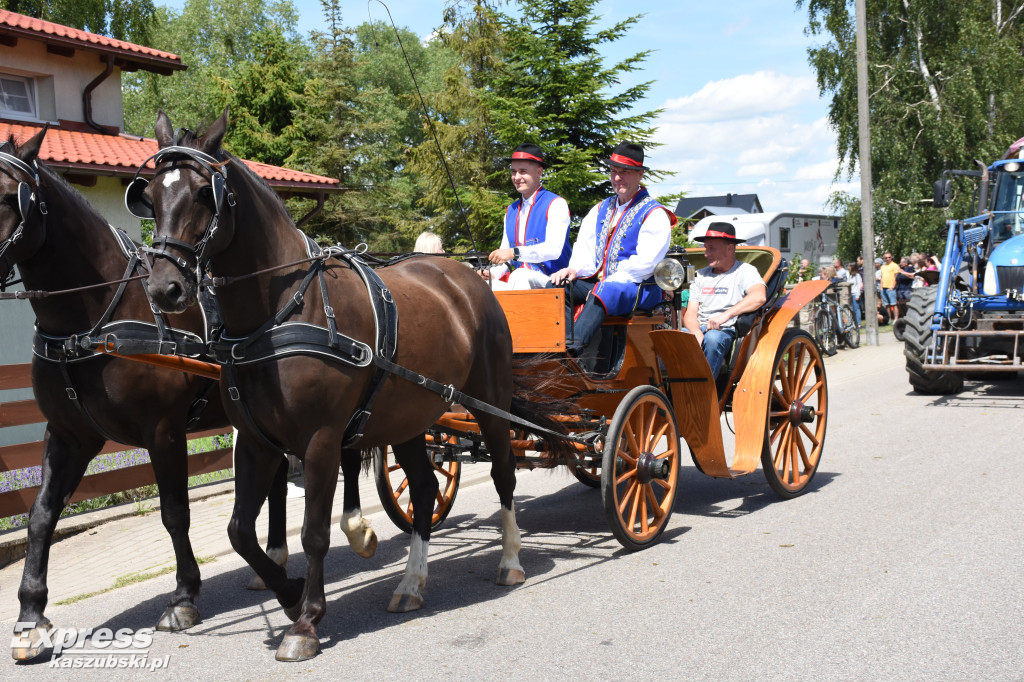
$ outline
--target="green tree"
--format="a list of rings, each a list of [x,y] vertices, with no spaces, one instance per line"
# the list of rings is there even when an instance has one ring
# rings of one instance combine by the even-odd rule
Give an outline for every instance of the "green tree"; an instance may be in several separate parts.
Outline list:
[[[180,55],[188,70],[167,76],[143,72],[124,74],[125,126],[130,133],[152,136],[157,110],[166,111],[176,126],[203,129],[216,118],[228,104],[232,104],[232,121],[246,121],[249,114],[261,121],[273,121],[283,113],[269,110],[272,103],[282,103],[281,97],[256,95],[260,84],[254,81],[262,74],[274,77],[300,76],[295,70],[270,64],[268,53],[290,62],[304,62],[305,44],[296,31],[297,13],[290,0],[188,0],[180,14],[161,6],[157,11],[150,46]],[[252,99],[245,100],[232,94],[237,83],[245,84]],[[262,88],[296,90],[296,84],[264,82]],[[257,126],[250,121],[246,124],[256,138],[261,128],[273,129],[273,123]],[[226,140],[229,148],[234,135],[233,123]]]
[[[939,250],[944,240],[943,215],[928,206],[932,184],[945,169],[975,167],[974,158],[990,163],[1024,132],[1024,111],[1019,105],[1024,89],[1020,74],[1024,67],[1024,18],[1016,6],[1003,0],[969,3],[949,3],[938,0],[866,0],[872,148],[873,221],[880,248],[900,255],[915,250]],[[820,93],[830,98],[829,121],[837,134],[840,165],[836,175],[853,172],[860,154],[857,125],[855,23],[853,3],[842,0],[797,0],[797,7],[807,6],[809,20],[807,33],[824,37],[828,42],[809,50],[809,61],[816,72]],[[964,215],[969,209],[971,191],[961,192],[951,210],[953,215]],[[854,206],[849,197],[836,199],[836,206]]]
[[[150,27],[156,12],[152,0],[4,0],[1,6],[7,10],[40,19],[135,43],[146,44],[150,36]]]
[[[502,14],[500,18],[507,56],[494,74],[483,97],[494,123],[496,137],[509,148],[524,140],[534,141],[546,148],[555,161],[546,176],[545,186],[568,199],[571,213],[579,218],[611,191],[607,173],[597,170],[597,161],[608,156],[619,142],[627,139],[650,148],[653,129],[650,124],[660,111],[633,111],[650,90],[650,81],[620,89],[622,76],[640,69],[651,51],[641,51],[619,62],[606,66],[602,56],[608,45],[624,37],[641,17],[634,15],[605,28],[598,28],[600,17],[594,13],[599,0],[516,0],[522,18]],[[653,171],[652,176],[659,179],[664,174]]]
[[[426,140],[412,150],[408,170],[424,192],[418,203],[428,219],[424,222],[442,236],[449,250],[463,250],[474,247],[484,251],[497,246],[509,187],[508,179],[498,169],[497,160],[508,151],[495,135],[490,112],[481,97],[504,56],[504,41],[494,4],[489,0],[474,0],[468,10],[463,2],[454,2],[446,8],[439,40],[458,60],[445,72],[443,85],[436,93],[424,93],[432,121],[422,121]]]

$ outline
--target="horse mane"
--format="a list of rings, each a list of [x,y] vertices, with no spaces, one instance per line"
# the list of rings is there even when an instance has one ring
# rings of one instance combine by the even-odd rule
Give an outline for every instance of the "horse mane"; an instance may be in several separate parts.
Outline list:
[[[45,175],[49,181],[62,191],[72,205],[71,209],[77,211],[82,215],[92,216],[107,225],[107,221],[93,205],[88,202],[81,192],[72,186],[66,179],[51,168],[38,157],[36,167],[41,177]],[[15,155],[21,150],[21,146],[17,142],[12,134],[0,146],[0,151]]]

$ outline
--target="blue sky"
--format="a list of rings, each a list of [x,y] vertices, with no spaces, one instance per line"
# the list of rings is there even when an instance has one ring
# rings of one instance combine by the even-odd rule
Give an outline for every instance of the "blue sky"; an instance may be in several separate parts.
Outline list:
[[[822,39],[805,37],[806,9],[797,10],[795,2],[774,0],[734,0],[714,3],[703,0],[602,0],[598,6],[602,29],[636,13],[645,15],[605,55],[606,65],[643,50],[654,50],[641,70],[622,83],[654,81],[646,99],[636,104],[639,110],[665,109],[656,121],[658,147],[648,152],[648,165],[677,173],[650,188],[655,195],[685,190],[690,196],[757,193],[765,211],[824,212],[824,203],[831,192],[840,189],[860,195],[857,177],[831,182],[837,166],[834,134],[827,125],[827,103],[819,98],[814,77],[807,61],[807,48]],[[440,24],[445,0],[386,0],[396,24],[426,38]],[[371,18],[385,21],[388,15],[377,2],[342,0],[343,21],[352,27]],[[323,25],[320,0],[291,0],[300,13],[300,30],[305,33]],[[170,0],[160,3],[180,8],[184,0]]]

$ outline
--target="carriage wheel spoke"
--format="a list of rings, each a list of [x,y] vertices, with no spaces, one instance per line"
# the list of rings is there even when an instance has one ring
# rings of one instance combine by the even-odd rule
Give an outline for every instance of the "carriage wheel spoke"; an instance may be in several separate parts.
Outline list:
[[[665,515],[665,511],[661,507],[655,494],[652,485],[648,484],[644,488],[648,500],[651,513],[656,521]]]
[[[631,490],[632,505],[631,503],[627,526],[630,530],[635,529],[639,504],[642,496],[642,492],[640,489],[640,485],[637,481]]]
[[[632,425],[627,421],[624,425],[623,431],[628,441],[627,448],[620,448],[618,455],[635,468],[639,454],[643,451],[637,441]]]
[[[811,386],[801,397],[801,402],[806,402],[810,399],[811,395],[820,389],[822,385],[823,380],[819,378],[816,383]]]
[[[813,433],[808,429],[806,424],[801,424],[800,429],[807,437],[810,440],[814,447],[818,447],[820,443]]]
[[[633,496],[634,491],[638,484],[634,479],[629,485],[624,495],[622,496],[618,506],[618,511],[620,515],[624,514],[626,508]]]

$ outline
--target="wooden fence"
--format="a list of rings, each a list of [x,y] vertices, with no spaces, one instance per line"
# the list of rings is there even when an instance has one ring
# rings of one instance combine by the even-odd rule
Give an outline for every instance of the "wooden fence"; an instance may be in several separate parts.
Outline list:
[[[152,467],[149,463],[85,476],[69,501],[74,502],[124,491],[156,483]],[[42,461],[43,441],[25,443],[0,447],[0,472],[12,471],[40,465]],[[0,428],[41,423],[46,421],[33,399],[0,403]],[[223,470],[232,467],[232,451],[230,447],[189,455],[188,473],[192,476]],[[36,498],[39,486],[0,493],[0,518],[27,512]],[[0,366],[0,391],[31,387],[30,364]],[[134,446],[108,441],[101,450],[101,454],[138,449]],[[189,434],[193,439],[230,433],[222,428]]]

